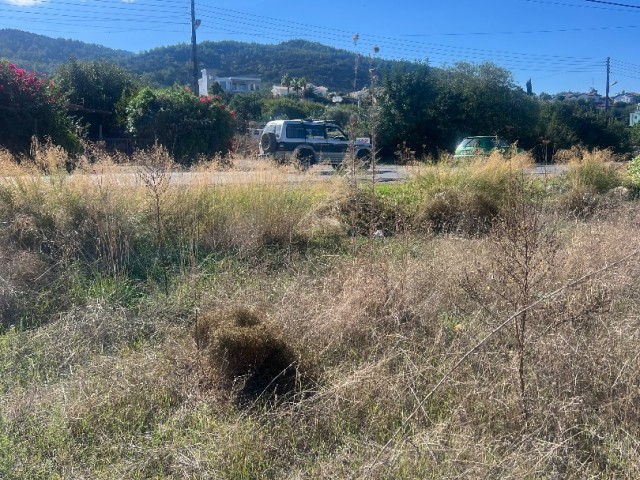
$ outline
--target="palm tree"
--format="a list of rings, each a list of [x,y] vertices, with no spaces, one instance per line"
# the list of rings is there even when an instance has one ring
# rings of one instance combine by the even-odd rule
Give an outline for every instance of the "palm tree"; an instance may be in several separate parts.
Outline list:
[[[299,79],[301,94],[302,92],[302,97],[304,98],[306,94],[307,82],[306,77],[302,77]]]
[[[292,80],[291,76],[287,73],[285,73],[281,78],[281,85],[287,87],[287,95],[289,95],[290,89],[292,85]]]
[[[302,83],[303,79],[301,78],[293,78],[291,81],[291,87],[294,91],[294,92],[298,93],[304,88],[304,84]]]

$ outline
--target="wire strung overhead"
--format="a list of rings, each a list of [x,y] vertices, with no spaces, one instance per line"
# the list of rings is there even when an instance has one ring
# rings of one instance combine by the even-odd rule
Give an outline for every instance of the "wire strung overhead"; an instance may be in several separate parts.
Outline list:
[[[188,5],[172,0],[139,1],[131,3],[114,3],[109,0],[95,0],[79,3],[68,0],[40,4],[37,9],[25,9],[4,5],[0,9],[0,26],[15,28],[16,21],[27,20],[34,29],[41,25],[40,31],[52,32],[52,28],[81,26],[116,33],[129,31],[132,23],[138,31],[188,33],[191,27]],[[477,63],[489,61],[514,71],[540,72],[551,75],[559,73],[597,73],[603,71],[605,59],[596,57],[538,54],[455,46],[422,41],[418,39],[435,36],[436,34],[398,35],[373,34],[360,31],[360,51],[369,51],[375,45],[383,45],[381,57],[392,60],[422,61],[433,65],[447,66],[462,61]],[[203,20],[200,30],[200,41],[206,41],[207,34],[252,37],[263,43],[278,43],[295,38],[299,38],[332,45],[350,51],[354,49],[352,40],[353,32],[305,23],[286,20],[208,5],[198,6],[198,17]],[[458,32],[437,34],[441,36],[461,36],[535,34],[622,29],[638,29],[640,25],[605,26],[565,29],[489,32]],[[586,0],[591,3],[599,3],[619,7],[640,8],[632,5]],[[628,75],[638,74],[633,68],[621,66],[619,71]],[[570,5],[538,0],[524,0],[532,2],[563,5]],[[61,32],[68,33],[67,27]]]

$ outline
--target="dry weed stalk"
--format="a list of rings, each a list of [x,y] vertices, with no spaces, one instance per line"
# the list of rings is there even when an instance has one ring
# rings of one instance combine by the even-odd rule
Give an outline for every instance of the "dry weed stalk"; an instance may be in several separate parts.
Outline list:
[[[493,265],[488,287],[514,311],[522,311],[514,320],[513,331],[516,342],[518,361],[518,373],[519,387],[525,418],[529,411],[526,388],[526,359],[529,354],[528,324],[535,314],[531,310],[521,310],[526,306],[531,304],[534,299],[544,291],[545,282],[552,272],[558,247],[557,233],[546,228],[538,208],[526,199],[524,180],[514,181],[512,193],[509,197],[508,204],[491,237],[494,247],[494,251],[491,257]]]
[[[171,177],[171,169],[173,165],[173,161],[168,151],[162,145],[155,145],[149,152],[139,151],[134,154],[134,163],[141,165],[141,170],[138,175],[146,190],[152,202],[157,251],[162,272],[165,294],[169,295],[168,265],[165,256],[165,240],[163,218],[163,205],[170,185]]]

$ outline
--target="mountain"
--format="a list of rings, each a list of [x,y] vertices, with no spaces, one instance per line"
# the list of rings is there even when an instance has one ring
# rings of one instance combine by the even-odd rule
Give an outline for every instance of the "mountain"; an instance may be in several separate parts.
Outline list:
[[[303,40],[291,40],[275,45],[226,41],[217,42],[203,41],[198,44],[198,67],[214,71],[221,76],[238,76],[245,75],[258,76],[267,84],[279,84],[282,75],[286,73],[293,77],[305,77],[309,82],[340,91],[352,91],[354,81],[355,53]],[[51,74],[57,66],[74,58],[81,60],[106,60],[118,63],[143,77],[150,83],[160,86],[169,86],[175,83],[188,85],[192,82],[191,45],[186,43],[152,49],[137,54],[73,40],[57,39],[11,29],[1,29],[0,34],[0,58],[6,58],[23,68]],[[359,61],[357,89],[370,83],[369,69],[372,65],[381,70],[403,66],[411,68],[412,63],[368,58],[363,56]]]
[[[291,40],[275,45],[270,45],[230,41],[214,42],[205,41],[198,44],[198,62],[200,67],[215,71],[219,76],[259,76],[264,83],[279,84],[283,74],[287,73],[292,77],[305,77],[309,82],[336,90],[349,91],[353,89],[355,53],[303,40]],[[161,85],[170,85],[176,81],[181,84],[189,84],[191,80],[191,47],[188,43],[159,48],[125,59],[122,63],[132,70]],[[369,74],[369,59],[362,57],[358,73],[357,88],[370,83]],[[408,62],[375,60],[377,68],[391,68]]]
[[[9,60],[22,68],[33,71],[49,74],[53,72],[57,66],[68,61],[72,58],[80,60],[98,60],[102,59],[114,61],[121,60],[134,55],[132,52],[111,49],[103,46],[85,43],[80,41],[49,37],[13,29],[0,29],[0,58]]]

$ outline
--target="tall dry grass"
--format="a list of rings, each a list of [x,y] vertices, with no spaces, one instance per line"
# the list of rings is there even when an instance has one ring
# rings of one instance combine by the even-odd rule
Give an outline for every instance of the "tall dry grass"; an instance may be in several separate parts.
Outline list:
[[[533,184],[511,165],[490,162],[453,169],[439,167],[404,185],[365,190],[363,201],[375,195],[377,208],[344,211],[355,191],[341,176],[326,184],[313,181],[314,175],[264,168],[252,177],[237,164],[230,173],[238,180],[220,184],[216,165],[194,178],[170,166],[91,164],[70,175],[20,175],[0,188],[1,235],[0,294],[4,317],[0,340],[0,474],[4,478],[376,478],[636,478],[640,472],[638,300],[640,212],[634,200],[611,201],[600,214],[580,218],[554,206],[564,182]],[[488,229],[427,229],[416,220],[443,190],[459,197],[469,191],[484,192],[495,205]],[[371,223],[393,218],[383,236],[370,237]],[[293,174],[300,184],[281,181]],[[457,211],[473,210],[471,200]]]

